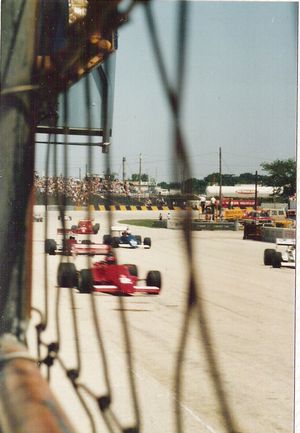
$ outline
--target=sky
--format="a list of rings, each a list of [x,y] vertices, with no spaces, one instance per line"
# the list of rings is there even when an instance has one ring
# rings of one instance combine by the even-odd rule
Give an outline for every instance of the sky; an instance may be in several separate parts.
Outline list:
[[[260,163],[295,157],[296,135],[297,69],[297,4],[285,2],[209,2],[189,1],[187,41],[187,58],[184,66],[185,74],[181,123],[192,167],[192,176],[200,179],[219,169],[219,148],[222,149],[222,173],[233,174],[261,171]],[[172,148],[171,117],[153,55],[142,6],[136,6],[129,20],[119,31],[119,45],[116,57],[113,122],[111,153],[112,171],[122,178],[122,157],[126,158],[125,170],[128,177],[139,171],[139,154],[142,161],[142,171],[159,182],[176,180],[173,173],[174,158]],[[158,29],[158,35],[170,82],[174,87],[177,55],[175,43],[177,1],[155,1],[152,5]],[[74,146],[69,173],[76,176],[85,170],[85,150]],[[94,154],[93,172],[101,174],[104,169],[104,156],[98,148]],[[80,112],[80,92],[74,92],[73,101],[75,122],[83,118]],[[44,145],[39,145],[37,151],[37,170],[42,173]],[[94,90],[92,104],[95,110],[99,104],[97,92]]]

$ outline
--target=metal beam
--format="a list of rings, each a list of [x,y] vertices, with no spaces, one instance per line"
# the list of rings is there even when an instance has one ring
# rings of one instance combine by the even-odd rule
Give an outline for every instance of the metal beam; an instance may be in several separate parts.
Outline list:
[[[49,141],[51,142],[44,140],[36,140],[35,143],[38,144],[52,144],[59,145],[78,146],[91,146],[102,147],[107,146],[101,142],[99,143],[95,143],[73,142],[67,142],[67,143],[63,141]]]
[[[72,127],[73,128],[58,127],[42,126],[40,125],[36,127],[36,133],[46,134],[61,135],[67,135],[88,136],[103,136],[103,129],[80,128],[76,128]]]

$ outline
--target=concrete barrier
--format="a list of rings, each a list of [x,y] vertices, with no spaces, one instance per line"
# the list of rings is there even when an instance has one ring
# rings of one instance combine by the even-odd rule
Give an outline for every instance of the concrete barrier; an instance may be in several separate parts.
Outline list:
[[[192,224],[192,230],[207,230],[211,231],[218,230],[229,230],[233,231],[237,230],[237,226],[235,222],[223,221],[218,222],[206,221],[193,221]]]
[[[228,230],[235,231],[239,230],[238,224],[234,222],[223,221],[219,222],[207,221],[198,221],[193,220],[191,225],[192,229],[192,230],[197,231],[205,230],[209,231],[222,230]],[[167,221],[167,228],[172,229],[182,229],[184,220],[183,218],[172,218]]]
[[[294,229],[281,228],[271,227],[263,227],[262,230],[262,241],[275,243],[276,242],[276,238],[283,238],[287,239],[288,238],[295,239],[296,237],[296,230]]]
[[[183,227],[183,221],[185,221],[181,218],[172,218],[167,220],[167,228],[170,229],[182,229]]]

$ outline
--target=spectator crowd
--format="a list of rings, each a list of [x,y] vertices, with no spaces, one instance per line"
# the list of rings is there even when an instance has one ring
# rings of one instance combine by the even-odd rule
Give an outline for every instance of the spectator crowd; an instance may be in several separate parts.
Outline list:
[[[37,175],[35,177],[35,186],[36,192],[42,195],[47,193],[48,197],[59,195],[64,195],[77,205],[86,205],[88,202],[88,197],[91,195],[95,195],[104,198],[109,194],[125,196],[125,197],[136,196],[139,194],[138,187],[127,181],[123,182],[117,179],[113,180],[104,179],[100,177],[86,177],[83,179],[77,179],[73,177],[66,178],[60,177],[41,177]]]

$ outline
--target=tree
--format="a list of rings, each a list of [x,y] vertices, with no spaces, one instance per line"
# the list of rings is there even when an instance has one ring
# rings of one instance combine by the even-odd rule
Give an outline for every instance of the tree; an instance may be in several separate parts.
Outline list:
[[[241,173],[237,178],[237,183],[242,184],[254,184],[255,182],[255,175],[256,174],[247,172],[245,173]]]
[[[179,182],[170,182],[169,187],[169,189],[174,189],[174,190],[182,188],[181,187],[181,183]]]
[[[222,185],[227,186],[233,186],[237,183],[237,179],[235,175],[231,174],[222,174]]]
[[[268,173],[269,175],[270,182],[274,187],[283,188],[283,194],[286,196],[290,196],[296,193],[296,160],[289,158],[291,159],[281,160],[278,159],[270,163],[263,162],[261,165],[262,169]]]
[[[139,174],[136,173],[132,174],[131,179],[131,180],[136,182],[139,181]],[[143,182],[147,182],[148,180],[148,175],[144,173],[142,174],[141,175],[141,181]]]
[[[164,181],[161,182],[156,185],[160,187],[163,189],[169,189],[167,190],[174,189],[181,189],[181,183],[179,182],[172,182],[168,183]]]
[[[220,177],[218,172],[215,172],[208,175],[209,176],[204,177],[204,181],[209,185],[209,184],[211,185],[220,183],[219,182],[219,177]]]
[[[168,183],[164,181],[161,182],[157,184],[157,185],[163,189],[170,189],[170,187],[169,183]]]
[[[200,180],[195,178],[190,178],[185,181],[183,185],[183,192],[187,193],[196,194],[203,194],[207,185],[207,184],[204,180]]]
[[[214,172],[205,177],[203,180],[204,181],[206,185],[205,186],[209,185],[218,184],[220,183],[220,173]],[[236,176],[232,174],[222,174],[222,184],[225,186],[234,186],[238,181]]]

